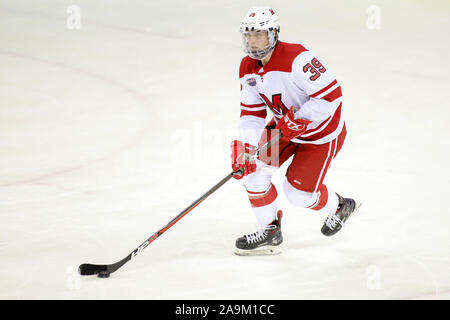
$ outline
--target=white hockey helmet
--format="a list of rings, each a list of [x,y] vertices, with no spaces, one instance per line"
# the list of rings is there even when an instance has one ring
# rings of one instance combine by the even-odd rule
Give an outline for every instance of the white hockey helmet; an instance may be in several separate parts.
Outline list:
[[[274,48],[278,40],[278,36],[280,29],[277,16],[271,7],[265,6],[255,6],[250,8],[243,20],[240,29],[242,36],[242,50],[253,59],[261,60]],[[251,31],[262,31],[267,32],[269,42],[268,46],[260,50],[250,50],[245,34]]]

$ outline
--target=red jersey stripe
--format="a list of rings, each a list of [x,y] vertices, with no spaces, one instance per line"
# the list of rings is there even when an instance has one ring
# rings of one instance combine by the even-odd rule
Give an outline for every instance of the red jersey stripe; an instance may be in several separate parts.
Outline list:
[[[320,131],[323,126],[329,121],[331,116],[330,116],[321,123],[320,124],[320,125],[313,129],[307,130],[303,133],[303,135],[311,133],[311,132]]]
[[[335,80],[327,86],[323,88],[315,93],[310,95],[310,97],[315,97],[319,95],[332,87],[336,84],[337,84],[337,80]]]
[[[265,119],[267,115],[267,110],[254,111],[242,110],[241,111],[240,117],[245,116],[254,116],[259,117]]]
[[[240,105],[244,107],[251,108],[261,107],[267,105],[264,103],[259,104],[255,104],[247,105],[249,104],[240,103]]]
[[[335,100],[340,97],[342,97],[342,93],[340,85],[339,87],[338,87],[334,90],[326,95],[321,99],[323,99],[328,100],[326,101],[331,102]]]
[[[328,135],[335,131],[338,127],[340,122],[341,116],[341,111],[342,103],[341,103],[335,112],[331,121],[327,124],[325,128],[321,129],[320,131],[316,133],[306,137],[300,136],[299,139],[307,141],[312,141],[317,140]],[[311,131],[314,131],[318,129],[315,129]]]

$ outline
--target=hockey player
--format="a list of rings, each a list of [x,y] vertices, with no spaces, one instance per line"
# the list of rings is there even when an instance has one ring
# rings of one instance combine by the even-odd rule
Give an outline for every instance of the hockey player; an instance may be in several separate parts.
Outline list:
[[[231,143],[232,166],[236,179],[242,178],[254,213],[258,222],[259,231],[236,239],[236,254],[243,255],[266,254],[276,254],[282,241],[281,224],[282,211],[277,208],[278,191],[271,181],[272,174],[288,159],[293,159],[287,169],[283,189],[285,194],[290,203],[299,207],[307,208],[328,214],[321,231],[326,236],[330,236],[339,231],[349,217],[356,209],[357,205],[353,199],[340,196],[323,183],[325,176],[333,158],[338,154],[345,140],[346,129],[342,112],[342,94],[340,86],[330,69],[324,66],[313,53],[301,45],[282,42],[278,40],[280,31],[277,16],[271,7],[251,7],[243,20],[240,29],[242,35],[243,49],[247,55],[241,62],[239,72],[241,88],[241,109],[238,138]],[[281,140],[256,159],[253,155],[258,147],[279,133],[283,134]],[[273,114],[272,120],[266,125],[267,107]]]

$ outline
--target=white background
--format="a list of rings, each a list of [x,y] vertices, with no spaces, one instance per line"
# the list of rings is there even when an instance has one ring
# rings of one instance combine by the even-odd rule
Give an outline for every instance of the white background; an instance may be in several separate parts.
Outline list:
[[[300,43],[315,52],[321,62],[334,72],[343,89],[345,118],[349,132],[343,148],[324,181],[342,195],[364,202],[360,210],[337,235],[326,239],[320,232],[325,215],[288,205],[281,189],[286,165],[273,178],[280,195],[280,208],[284,209],[282,255],[265,257],[238,257],[233,254],[235,238],[255,231],[255,222],[241,181],[230,181],[148,247],[144,252],[106,279],[78,276],[75,271],[80,263],[114,263],[125,256],[231,171],[228,145],[235,136],[239,114],[238,67],[241,59],[239,23],[251,5],[271,3],[256,1],[143,1],[106,0],[40,1],[8,0],[0,2],[0,299],[448,299],[450,295],[450,233],[448,153],[449,139],[449,29],[450,4],[446,1],[275,1],[272,5],[280,18],[282,41]],[[80,29],[68,28],[71,4],[81,9]]]

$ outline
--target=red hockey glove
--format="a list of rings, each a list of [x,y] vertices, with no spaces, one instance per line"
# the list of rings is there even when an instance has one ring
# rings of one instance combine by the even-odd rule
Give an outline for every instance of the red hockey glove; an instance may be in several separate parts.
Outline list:
[[[291,107],[288,113],[284,115],[284,117],[279,120],[276,129],[281,130],[283,137],[290,140],[295,138],[299,136],[306,131],[308,124],[312,122],[312,121],[304,119],[294,119],[294,107]]]
[[[238,140],[234,140],[231,144],[231,152],[232,168],[235,173],[233,177],[237,179],[241,179],[242,177],[252,173],[256,171],[256,163],[254,157],[250,158],[250,156],[256,153],[256,148],[248,143],[244,143]]]

